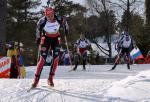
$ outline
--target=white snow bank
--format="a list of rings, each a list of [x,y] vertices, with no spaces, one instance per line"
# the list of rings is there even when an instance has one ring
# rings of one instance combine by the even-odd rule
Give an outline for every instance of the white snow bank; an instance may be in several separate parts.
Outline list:
[[[120,81],[114,82],[110,88],[109,88],[104,96],[107,97],[107,101],[111,101],[114,100],[112,101],[118,100],[122,102],[122,101],[129,102],[133,101],[136,102],[150,102],[150,70],[146,71],[141,72],[135,76],[130,76]]]

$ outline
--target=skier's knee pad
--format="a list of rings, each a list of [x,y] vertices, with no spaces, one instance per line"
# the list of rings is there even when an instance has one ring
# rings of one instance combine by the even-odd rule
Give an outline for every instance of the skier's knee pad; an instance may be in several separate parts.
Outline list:
[[[42,57],[46,60],[47,54],[47,52],[46,47],[42,46],[44,47],[41,47],[41,52],[40,52]]]
[[[59,56],[60,52],[60,47],[56,47],[53,52],[53,57],[54,59]]]

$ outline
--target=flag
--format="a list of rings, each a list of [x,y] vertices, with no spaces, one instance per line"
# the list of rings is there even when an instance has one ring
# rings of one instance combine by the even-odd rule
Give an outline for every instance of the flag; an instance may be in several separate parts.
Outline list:
[[[138,49],[140,48],[134,48],[130,53],[130,58],[131,56],[132,60],[136,60],[144,58],[140,50]]]

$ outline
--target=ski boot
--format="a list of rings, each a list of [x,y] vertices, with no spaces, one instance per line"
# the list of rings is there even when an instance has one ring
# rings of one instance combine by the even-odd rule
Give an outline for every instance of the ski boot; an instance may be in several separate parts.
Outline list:
[[[39,80],[39,77],[37,76],[36,75],[33,83],[31,87],[31,89],[36,88],[38,84]]]
[[[77,67],[75,67],[71,70],[76,71]]]
[[[113,66],[112,68],[107,71],[111,71],[115,69]]]
[[[52,87],[54,87],[53,76],[49,76],[51,77],[49,78],[47,84]]]
[[[84,65],[83,67],[83,71],[86,71],[86,67]]]
[[[130,71],[130,64],[127,64],[127,67]]]
[[[33,83],[31,87],[31,89],[38,87],[37,86],[37,84]]]
[[[109,70],[107,71],[111,71],[115,69],[116,68],[116,64]]]

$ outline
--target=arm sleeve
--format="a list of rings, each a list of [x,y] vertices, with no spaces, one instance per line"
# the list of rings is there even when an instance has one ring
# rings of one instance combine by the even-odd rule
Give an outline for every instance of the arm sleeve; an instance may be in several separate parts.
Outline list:
[[[132,44],[134,48],[137,48],[136,43],[132,36],[131,37]]]
[[[118,38],[120,39],[116,42],[118,42],[118,47],[122,47],[122,41],[124,37],[124,35],[122,35]]]
[[[75,43],[76,48],[79,44],[79,40],[81,39],[78,39]]]
[[[67,21],[65,21],[65,25],[67,32],[69,30],[69,26]]]
[[[63,32],[67,35],[68,34],[69,26],[67,22],[66,17],[60,16],[56,16],[58,21],[61,25],[61,26],[64,30],[66,32]]]
[[[119,42],[123,39],[123,35],[122,34],[119,38],[118,42]]]
[[[88,46],[91,46],[91,44],[89,40],[87,38],[87,42]]]
[[[62,24],[64,28],[64,29],[66,36],[68,34],[69,26],[67,22],[66,17],[62,17]]]
[[[36,39],[40,38],[41,36],[42,31],[41,30],[41,26],[44,22],[45,21],[45,17],[43,17],[37,22],[36,31]]]

